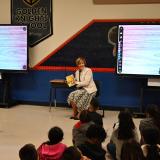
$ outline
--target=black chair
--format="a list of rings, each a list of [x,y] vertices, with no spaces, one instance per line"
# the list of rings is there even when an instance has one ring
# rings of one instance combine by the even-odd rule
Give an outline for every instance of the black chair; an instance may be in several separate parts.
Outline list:
[[[95,97],[98,99],[100,96],[100,81],[96,80],[94,80],[97,90]],[[104,109],[101,105],[100,107],[100,111],[101,109],[103,113],[102,112],[102,117],[104,117]]]

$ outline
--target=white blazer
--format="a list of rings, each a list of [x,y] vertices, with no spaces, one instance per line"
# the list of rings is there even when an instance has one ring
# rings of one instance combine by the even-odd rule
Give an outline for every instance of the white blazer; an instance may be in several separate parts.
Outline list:
[[[97,91],[96,85],[95,84],[93,80],[93,76],[92,71],[90,68],[84,67],[82,71],[77,70],[75,73],[75,76],[77,87],[82,87],[87,90],[88,93],[90,94]],[[79,73],[80,75],[80,80],[79,77]]]

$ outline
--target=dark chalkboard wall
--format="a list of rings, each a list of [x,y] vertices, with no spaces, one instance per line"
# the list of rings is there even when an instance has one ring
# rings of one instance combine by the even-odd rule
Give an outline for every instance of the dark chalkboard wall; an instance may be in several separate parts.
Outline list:
[[[93,23],[79,34],[79,32],[76,37],[70,41],[59,50],[55,53],[54,51],[53,53],[49,58],[44,61],[42,59],[42,63],[40,63],[40,66],[44,66],[48,67],[53,66],[75,66],[75,60],[78,56],[82,56],[86,58],[88,66],[94,68],[114,68],[116,64],[116,58],[113,54],[113,48],[114,46],[110,43],[108,41],[108,33],[110,29],[118,24],[142,23],[160,23],[160,20],[109,20],[105,20],[101,21],[99,20],[95,20],[91,22]],[[117,37],[112,37],[115,38]]]

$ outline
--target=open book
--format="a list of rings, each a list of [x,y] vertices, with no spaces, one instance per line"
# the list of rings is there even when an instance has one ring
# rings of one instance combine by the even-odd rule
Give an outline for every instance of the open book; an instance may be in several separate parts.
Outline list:
[[[67,83],[69,87],[71,87],[75,85],[75,79],[73,74],[66,76],[66,83]]]

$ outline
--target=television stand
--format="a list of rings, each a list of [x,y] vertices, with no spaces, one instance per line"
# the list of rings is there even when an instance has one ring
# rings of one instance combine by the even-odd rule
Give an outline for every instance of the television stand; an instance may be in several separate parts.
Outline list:
[[[145,110],[143,106],[143,102],[144,96],[145,91],[149,91],[160,92],[160,87],[158,86],[143,86],[142,88],[141,86],[140,95],[140,109],[138,113],[134,113],[133,116],[136,118],[144,118],[145,116]]]
[[[141,87],[140,92],[140,103],[139,112],[134,112],[133,115],[134,118],[145,118],[146,116],[145,112],[144,114],[143,101],[143,95],[144,91],[143,87]]]
[[[14,101],[11,99],[10,90],[11,92],[10,79],[10,75],[6,73],[2,73],[2,83],[3,89],[2,94],[2,98],[0,102],[0,107],[7,108],[8,108],[16,104],[16,101]]]
[[[145,113],[138,112],[134,112],[133,115],[134,118],[146,118],[146,117]]]

